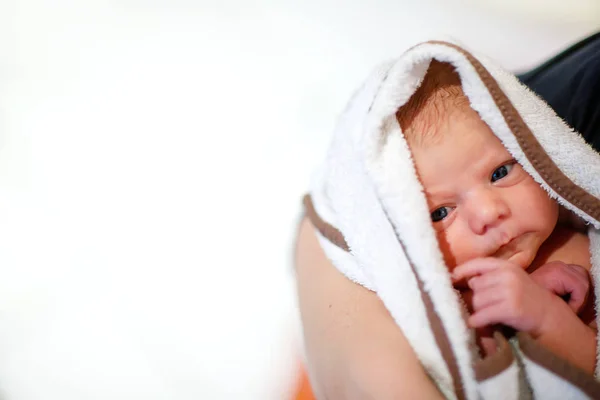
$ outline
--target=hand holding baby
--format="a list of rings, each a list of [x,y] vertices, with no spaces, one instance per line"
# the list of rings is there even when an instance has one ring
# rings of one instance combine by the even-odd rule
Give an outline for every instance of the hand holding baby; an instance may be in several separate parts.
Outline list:
[[[505,260],[494,258],[478,258],[467,262],[457,267],[452,274],[454,282],[466,280],[469,287],[473,292],[472,299],[473,312],[468,321],[471,327],[478,328],[499,324],[507,325],[517,330],[530,333],[533,338],[550,333],[555,332],[560,324],[568,323],[572,319],[579,320],[576,314],[581,310],[587,299],[590,287],[589,275],[584,268],[559,262],[552,262],[542,266],[530,274],[517,265]]]

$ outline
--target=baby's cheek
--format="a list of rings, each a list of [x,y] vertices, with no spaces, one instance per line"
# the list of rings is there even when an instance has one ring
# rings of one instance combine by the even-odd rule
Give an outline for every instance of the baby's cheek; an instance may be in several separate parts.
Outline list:
[[[444,259],[446,265],[451,272],[455,267],[473,259],[486,256],[481,247],[483,243],[471,234],[460,221],[455,220],[451,226],[445,230],[436,232],[436,236],[438,241],[439,247]]]
[[[553,230],[558,221],[559,209],[558,203],[549,197],[548,193],[543,189],[530,177],[528,184],[522,187],[521,194],[513,197],[516,203],[513,207],[522,219],[532,224],[537,225],[538,232],[549,235]]]
[[[446,233],[438,234],[438,239],[439,247],[444,259],[445,264],[449,269],[451,271],[457,266],[467,261],[480,256],[477,252],[475,246],[466,246],[466,240],[460,240]]]
[[[455,259],[452,253],[450,244],[448,241],[448,237],[445,231],[441,231],[436,233],[438,244],[446,265],[451,272],[455,268],[456,264]]]

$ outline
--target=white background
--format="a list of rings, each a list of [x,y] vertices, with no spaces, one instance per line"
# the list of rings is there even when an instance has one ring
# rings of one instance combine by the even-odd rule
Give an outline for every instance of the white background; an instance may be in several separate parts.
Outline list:
[[[331,129],[347,98],[375,65],[423,39],[452,36],[474,50],[484,52],[512,70],[523,70],[599,28],[600,6],[596,0],[548,1],[416,1],[378,0],[363,1],[113,0],[3,0],[0,4],[0,399],[285,399],[293,388],[301,355],[291,262],[292,238],[311,170],[323,156]]]

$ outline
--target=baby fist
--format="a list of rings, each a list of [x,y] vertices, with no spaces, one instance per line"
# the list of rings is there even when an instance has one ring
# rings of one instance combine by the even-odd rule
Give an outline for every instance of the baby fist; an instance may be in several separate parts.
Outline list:
[[[558,296],[563,298],[571,309],[577,314],[584,306],[588,298],[591,285],[589,275],[586,269],[578,265],[565,263],[560,261],[553,261],[540,267],[530,274],[531,279],[541,286]]]

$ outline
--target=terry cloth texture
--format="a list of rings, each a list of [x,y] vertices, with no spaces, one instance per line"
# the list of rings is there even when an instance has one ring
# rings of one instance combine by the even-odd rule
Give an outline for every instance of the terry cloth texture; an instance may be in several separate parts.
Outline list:
[[[334,265],[350,279],[377,293],[414,349],[424,367],[445,397],[453,399],[499,399],[498,389],[505,399],[546,398],[551,393],[553,398],[600,398],[600,385],[595,379],[541,348],[526,335],[520,334],[509,343],[500,333],[496,335],[499,351],[494,357],[479,360],[473,341],[473,332],[465,325],[463,305],[453,287],[432,227],[427,203],[411,159],[411,153],[396,118],[396,111],[407,102],[420,85],[432,59],[452,64],[460,76],[462,88],[471,106],[501,141],[508,151],[549,195],[588,224],[593,267],[591,272],[598,302],[600,250],[600,156],[545,103],[510,74],[488,60],[447,42],[428,42],[413,47],[400,57],[377,68],[353,97],[338,121],[326,159],[314,174],[309,195],[305,197],[306,213],[318,230],[320,244]]]

